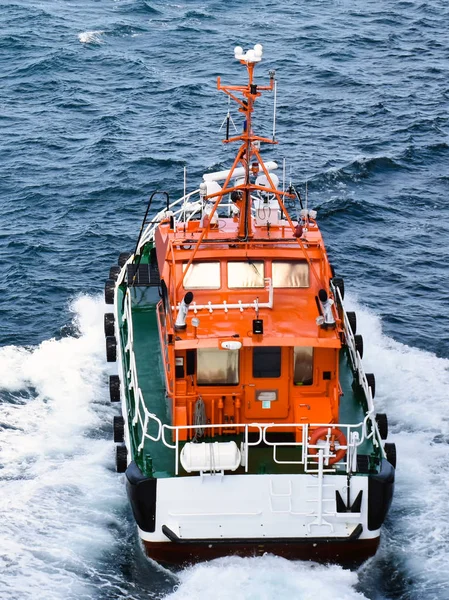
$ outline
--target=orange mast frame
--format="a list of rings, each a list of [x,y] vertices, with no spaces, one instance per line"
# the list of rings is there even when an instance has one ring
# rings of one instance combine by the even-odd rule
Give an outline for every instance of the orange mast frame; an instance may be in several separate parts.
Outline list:
[[[184,277],[193,261],[200,246],[209,231],[212,219],[224,195],[237,191],[242,192],[242,202],[240,210],[237,236],[239,240],[245,242],[253,237],[251,215],[251,190],[267,191],[266,187],[250,183],[250,173],[256,174],[261,167],[270,187],[269,191],[275,195],[281,209],[317,281],[321,281],[310,259],[302,241],[295,233],[295,226],[284,205],[283,197],[296,198],[293,194],[277,189],[261,157],[258,147],[255,142],[263,142],[269,144],[278,144],[275,140],[255,135],[252,129],[252,114],[257,97],[261,97],[261,91],[273,91],[275,82],[274,73],[270,73],[270,84],[266,86],[259,86],[254,83],[254,68],[259,59],[252,60],[246,57],[238,57],[236,52],[236,58],[239,58],[241,64],[246,65],[248,76],[248,83],[244,85],[221,85],[221,77],[217,77],[217,89],[224,92],[239,105],[239,111],[245,115],[245,124],[244,131],[239,135],[223,140],[223,143],[242,142],[232,166],[220,191],[205,196],[205,200],[215,200],[212,209],[197,241],[181,278],[176,289],[179,290],[184,280]],[[228,187],[236,167],[240,162],[245,170],[245,183],[234,187]],[[256,159],[254,170],[251,162],[252,158]],[[235,93],[240,93],[244,99],[239,98]],[[323,286],[328,290],[328,285]]]

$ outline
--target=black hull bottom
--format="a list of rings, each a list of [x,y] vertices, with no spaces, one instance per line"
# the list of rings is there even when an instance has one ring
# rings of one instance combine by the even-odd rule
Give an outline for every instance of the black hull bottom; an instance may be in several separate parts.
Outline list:
[[[356,567],[375,554],[379,544],[379,537],[373,539],[349,541],[304,542],[304,543],[273,541],[262,543],[234,542],[200,543],[153,542],[143,541],[144,550],[148,557],[162,564],[180,566],[209,560],[230,555],[243,556],[259,556],[268,553],[292,560],[303,560],[337,564],[348,567]]]

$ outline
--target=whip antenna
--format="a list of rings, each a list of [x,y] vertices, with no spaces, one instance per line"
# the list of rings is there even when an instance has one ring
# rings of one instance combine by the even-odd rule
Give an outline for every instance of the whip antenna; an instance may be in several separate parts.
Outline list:
[[[286,176],[286,160],[284,156],[283,161],[283,194],[285,195]]]
[[[305,207],[307,213],[308,211],[308,183],[306,180],[305,193]]]
[[[274,81],[274,99],[273,120],[273,126],[272,141],[274,142],[276,138],[276,121],[277,99],[277,82],[275,78],[275,70],[270,70],[269,72],[270,80]]]
[[[187,168],[188,167],[184,166],[184,191],[183,210],[183,218],[185,224],[186,218],[186,206],[187,186]]]
[[[227,114],[220,127],[219,131],[221,131],[225,125],[226,123],[226,140],[229,140],[230,125],[231,123],[233,127],[235,132],[237,132],[237,129],[230,113],[230,101],[231,99],[232,98],[228,97],[228,110]]]

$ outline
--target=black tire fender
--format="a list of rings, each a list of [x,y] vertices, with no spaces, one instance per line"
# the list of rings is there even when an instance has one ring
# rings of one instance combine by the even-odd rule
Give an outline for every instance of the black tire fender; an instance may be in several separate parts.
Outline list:
[[[116,446],[116,453],[115,457],[116,461],[116,469],[117,473],[125,473],[127,466],[127,449],[124,444],[120,444]]]
[[[114,302],[115,290],[115,281],[112,279],[108,279],[105,283],[104,293],[105,303],[108,304],[113,304]]]
[[[345,291],[344,282],[343,278],[339,277],[333,277],[332,282],[334,287],[339,289],[340,293],[342,299],[344,299]]]
[[[376,388],[375,381],[375,377],[373,373],[367,373],[365,374],[368,385],[371,389],[372,398],[374,399],[375,395]]]
[[[385,443],[384,448],[387,460],[396,470],[397,458],[396,447],[394,443]]]
[[[133,254],[130,252],[123,252],[119,254],[118,261],[117,261],[119,266],[122,268],[131,256]]]
[[[119,273],[121,272],[121,267],[117,265],[114,265],[110,267],[109,275],[109,279],[111,279],[115,281],[117,281]]]
[[[115,333],[115,318],[113,313],[105,313],[104,318],[104,328],[105,336],[113,336]]]
[[[124,440],[125,425],[124,418],[121,416],[114,416],[113,421],[113,436],[114,442],[118,443],[122,443]]]
[[[121,397],[120,390],[120,379],[118,375],[110,375],[109,380],[109,387],[110,401],[113,402],[119,402]]]
[[[388,435],[388,419],[386,414],[384,413],[379,413],[375,415],[375,416],[380,436],[382,440],[383,440],[387,439]]]
[[[353,335],[356,335],[357,329],[357,317],[355,312],[353,311],[348,311],[346,313],[349,323],[351,330]]]
[[[106,354],[107,362],[115,362],[117,358],[117,342],[115,336],[107,336],[106,339]]]

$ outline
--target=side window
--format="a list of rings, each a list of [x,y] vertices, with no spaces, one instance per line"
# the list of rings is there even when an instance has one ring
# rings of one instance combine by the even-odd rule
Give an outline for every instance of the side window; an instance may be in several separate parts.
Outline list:
[[[278,378],[281,374],[281,347],[253,347],[253,378]]]
[[[197,385],[237,385],[239,382],[239,350],[224,350],[213,348],[197,349]]]
[[[300,386],[313,385],[313,347],[294,347],[294,385]]]

